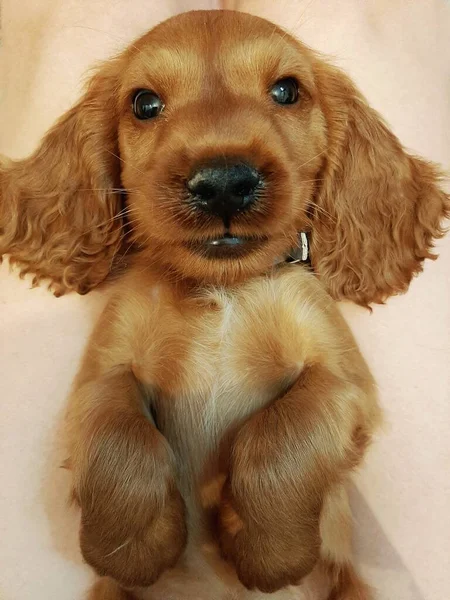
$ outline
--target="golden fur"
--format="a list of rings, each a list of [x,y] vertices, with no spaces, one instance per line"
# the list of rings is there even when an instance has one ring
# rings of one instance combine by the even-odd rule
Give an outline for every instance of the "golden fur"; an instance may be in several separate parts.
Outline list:
[[[351,566],[350,515],[344,484],[360,462],[380,419],[374,381],[333,299],[348,299],[365,306],[405,291],[426,258],[432,258],[433,240],[443,234],[441,222],[450,212],[449,198],[439,187],[439,171],[430,163],[409,155],[345,75],[293,38],[262,19],[229,11],[199,11],[177,16],[155,28],[94,75],[83,98],[50,131],[33,157],[0,165],[0,249],[23,273],[34,272],[36,283],[48,277],[57,295],[69,290],[86,293],[112,273],[121,273],[111,300],[93,334],[70,399],[67,426],[74,495],[81,508],[80,544],[85,559],[103,577],[91,591],[90,600],[162,599],[221,600],[260,598],[271,592],[276,600],[297,598],[325,574],[328,600],[368,600],[372,595]],[[215,156],[231,156],[250,161],[269,177],[261,208],[238,216],[232,223],[232,234],[256,238],[258,247],[243,257],[212,260],[193,250],[191,245],[224,233],[221,221],[195,213],[185,200],[185,182],[193,166]],[[141,87],[157,91],[167,107],[154,121],[137,122],[130,109],[133,92]],[[296,242],[298,231],[310,231],[314,274],[297,265],[273,265]],[[266,91],[273,81],[293,75],[301,82],[300,103],[287,107],[274,105]]]

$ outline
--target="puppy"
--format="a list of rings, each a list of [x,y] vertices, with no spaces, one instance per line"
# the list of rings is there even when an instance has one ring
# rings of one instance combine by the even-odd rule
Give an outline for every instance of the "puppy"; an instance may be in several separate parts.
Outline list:
[[[69,403],[67,429],[74,497],[81,508],[80,546],[85,559],[101,577],[91,592],[90,600],[151,599],[225,600],[270,597],[280,600],[311,597],[332,600],[367,600],[373,596],[352,568],[346,480],[360,462],[380,420],[375,384],[334,300],[347,299],[365,306],[406,290],[443,232],[441,222],[450,212],[449,198],[439,187],[439,173],[433,165],[407,153],[345,75],[268,21],[236,12],[200,11],[179,15],[155,28],[97,71],[80,102],[61,118],[32,157],[20,162],[3,161],[0,170],[0,255],[7,253],[23,274],[33,272],[35,284],[48,277],[56,295],[72,290],[84,294],[116,272],[113,296],[92,336]],[[287,261],[301,234],[309,236],[312,269]]]

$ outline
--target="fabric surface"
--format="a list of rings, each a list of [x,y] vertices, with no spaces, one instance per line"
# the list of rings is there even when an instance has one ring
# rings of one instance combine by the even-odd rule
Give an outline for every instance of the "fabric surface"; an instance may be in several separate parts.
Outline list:
[[[414,281],[408,294],[375,308],[373,314],[348,304],[341,306],[378,381],[387,423],[351,490],[355,516],[355,544],[360,567],[382,600],[434,600],[448,598],[450,563],[450,443],[448,437],[450,405],[450,236],[439,244],[440,260],[427,264],[424,274]],[[29,282],[20,280],[3,265],[0,269],[0,565],[0,599],[5,600],[80,600],[92,576],[77,552],[76,514],[67,507],[68,473],[58,467],[63,457],[55,446],[60,418],[82,350],[106,297],[98,291],[83,297],[72,295],[57,300],[43,288],[30,290]],[[227,7],[262,15],[288,28],[313,47],[324,52],[351,75],[407,147],[450,168],[450,7],[444,0],[342,0],[268,1],[249,0],[229,3]],[[0,84],[0,153],[19,158],[29,153],[52,122],[77,98],[84,71],[98,60],[105,59],[165,17],[191,8],[214,7],[214,2],[70,0],[4,0],[1,9]]]

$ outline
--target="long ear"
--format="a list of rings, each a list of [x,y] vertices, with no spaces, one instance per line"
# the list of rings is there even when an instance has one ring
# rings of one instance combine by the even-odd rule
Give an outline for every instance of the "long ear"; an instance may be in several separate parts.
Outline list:
[[[120,212],[120,194],[115,191],[120,185],[120,173],[117,156],[117,109],[115,105],[117,61],[110,61],[91,80],[84,97],[60,119],[44,138],[39,148],[30,158],[15,162],[0,161],[0,255],[9,254],[11,264],[17,264],[22,274],[35,273],[34,284],[48,277],[56,295],[72,289],[84,294],[107,276],[114,256],[120,245],[121,225],[115,217]]]
[[[439,186],[440,175],[435,166],[405,152],[398,140],[388,129],[378,114],[371,108],[346,76],[336,69],[320,63],[317,70],[320,97],[328,128],[328,149],[322,174],[323,184],[311,208],[312,220],[312,256],[314,268],[335,299],[348,299],[365,306],[373,302],[382,303],[388,296],[406,291],[413,276],[421,271],[424,258],[436,258],[431,252],[434,240],[443,235],[442,220],[450,215],[450,199]]]

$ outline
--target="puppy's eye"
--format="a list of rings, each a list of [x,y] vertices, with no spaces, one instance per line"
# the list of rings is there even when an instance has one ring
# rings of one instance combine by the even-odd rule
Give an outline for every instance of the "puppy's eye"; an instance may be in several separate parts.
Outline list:
[[[139,119],[142,120],[152,119],[160,114],[164,108],[164,104],[159,96],[153,92],[148,90],[138,90],[134,96],[132,107],[134,115]]]
[[[299,98],[299,86],[297,81],[293,78],[286,78],[278,80],[270,89],[270,94],[273,100],[277,103],[283,105],[288,105],[293,104],[297,102]]]

